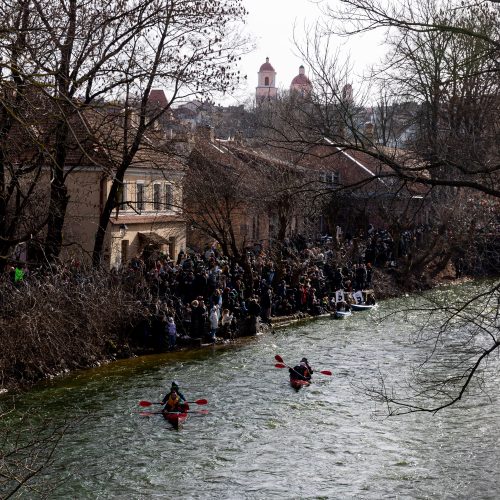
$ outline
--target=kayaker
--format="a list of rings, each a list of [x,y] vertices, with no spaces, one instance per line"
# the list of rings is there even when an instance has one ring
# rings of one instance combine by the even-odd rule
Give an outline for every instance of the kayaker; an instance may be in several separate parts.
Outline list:
[[[184,396],[179,390],[179,386],[177,382],[173,381],[171,385],[170,392],[163,397],[162,404],[166,406],[164,406],[164,411],[179,411],[182,404],[186,403],[186,399]]]
[[[164,412],[171,412],[180,411],[181,400],[179,395],[174,388],[165,396],[162,402],[165,405],[163,409]]]
[[[300,364],[294,367],[289,369],[290,377],[292,379],[303,380],[310,381],[313,371],[305,357],[301,359]]]

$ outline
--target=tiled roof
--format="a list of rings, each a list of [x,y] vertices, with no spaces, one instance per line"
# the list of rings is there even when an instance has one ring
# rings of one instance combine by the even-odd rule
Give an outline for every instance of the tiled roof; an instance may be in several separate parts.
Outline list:
[[[163,108],[167,107],[168,105],[168,101],[163,90],[159,89],[153,89],[150,93],[148,101],[151,105],[157,106]]]

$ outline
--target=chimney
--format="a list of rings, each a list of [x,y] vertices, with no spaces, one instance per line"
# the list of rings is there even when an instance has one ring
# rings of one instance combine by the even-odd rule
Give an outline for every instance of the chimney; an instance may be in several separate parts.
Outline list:
[[[353,101],[353,89],[351,84],[345,84],[342,90],[342,98],[345,102],[350,103],[354,102]]]
[[[366,122],[364,125],[364,135],[368,141],[373,142],[374,140],[374,124],[371,122]]]
[[[195,132],[196,140],[201,141],[210,142],[214,142],[214,132],[213,128],[209,125],[198,125]]]
[[[243,134],[241,130],[239,128],[235,133],[234,138],[234,142],[238,145],[242,145],[243,141]]]

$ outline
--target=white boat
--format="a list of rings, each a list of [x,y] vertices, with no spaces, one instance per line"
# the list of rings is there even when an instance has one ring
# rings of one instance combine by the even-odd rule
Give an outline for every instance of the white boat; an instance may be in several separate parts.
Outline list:
[[[377,307],[377,304],[370,304],[372,305],[366,304],[351,304],[351,309],[354,311],[365,311],[373,309]]]
[[[367,291],[363,292],[362,290],[358,290],[352,294],[353,302],[351,305],[351,309],[354,311],[363,311],[370,310],[376,307],[377,305],[373,299],[373,291]],[[368,304],[367,300],[374,303]]]
[[[352,315],[352,312],[350,311],[336,311],[331,313],[331,316],[335,318],[336,319],[344,319]]]

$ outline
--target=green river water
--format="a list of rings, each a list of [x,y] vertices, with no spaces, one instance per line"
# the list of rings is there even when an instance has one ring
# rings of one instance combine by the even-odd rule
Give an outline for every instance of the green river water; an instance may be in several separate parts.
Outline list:
[[[376,384],[379,370],[394,380],[402,381],[417,350],[408,345],[409,317],[393,317],[380,323],[375,320],[404,305],[405,299],[381,302],[377,311],[358,313],[345,321],[321,318],[239,341],[233,345],[137,358],[67,376],[36,388],[18,399],[18,412],[32,406],[59,420],[87,413],[88,417],[62,439],[50,475],[60,485],[48,497],[58,499],[156,498],[243,499],[307,498],[358,499],[494,499],[500,497],[500,462],[499,439],[500,405],[498,371],[492,370],[482,395],[473,396],[455,408],[434,415],[419,413],[384,419],[382,406],[369,399],[359,386]],[[207,398],[208,415],[192,414],[181,430],[174,430],[160,415],[140,417],[138,400],[158,401],[174,378],[189,399]],[[276,353],[293,365],[306,355],[314,369],[332,370],[333,376],[315,375],[312,385],[297,392],[289,386],[287,370],[274,368]],[[470,286],[451,292],[469,294]]]

